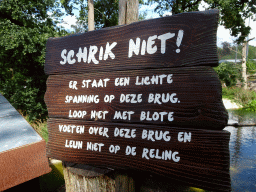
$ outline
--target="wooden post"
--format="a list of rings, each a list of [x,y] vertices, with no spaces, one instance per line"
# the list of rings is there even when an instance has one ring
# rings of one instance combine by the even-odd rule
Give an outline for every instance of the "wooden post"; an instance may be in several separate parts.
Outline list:
[[[73,191],[80,192],[85,191],[89,192],[98,191],[115,191],[115,180],[113,179],[109,176],[100,171],[102,170],[94,167],[88,166],[87,165],[73,164],[74,165],[76,165],[81,168],[76,168],[72,167],[72,165],[66,165],[69,163],[63,163],[63,168],[64,178],[65,180],[66,192],[75,192]]]
[[[249,41],[253,40],[254,39],[256,38],[254,37],[252,38],[247,40],[243,42],[242,51],[242,77],[244,81],[243,84],[244,85],[243,88],[246,89],[247,89],[247,80],[246,67],[247,69],[246,64],[247,58],[246,51]]]
[[[85,191],[107,191],[130,192],[135,192],[135,184],[134,179],[126,174],[122,174],[118,172],[114,174],[115,179],[110,178],[110,177],[103,174],[96,174],[89,171],[88,168],[77,169],[72,171],[68,166],[67,168],[65,163],[63,163],[63,170],[65,182],[66,190],[67,192],[78,191],[76,192]],[[121,0],[119,3],[119,7],[120,11],[119,16],[119,25],[126,24],[130,24],[130,23],[138,21],[138,4],[139,6],[138,0]],[[88,0],[88,31],[94,31],[94,9],[93,0]],[[80,171],[83,170],[81,174],[77,174],[77,171]]]
[[[98,173],[101,171],[93,167],[80,165],[79,167],[79,164],[72,164],[78,166],[78,168],[73,168],[66,165],[69,163],[63,162],[63,171],[65,182],[66,191],[68,192],[72,192],[74,191],[78,192],[87,191],[114,191],[115,189],[115,180],[107,176],[102,173]],[[88,31],[91,31],[95,30],[94,21],[94,4],[93,0],[88,0]],[[89,170],[92,169],[94,170]]]
[[[246,48],[247,42],[245,42],[247,41],[243,42],[242,51],[242,77],[244,81],[243,84],[243,89],[245,89],[246,91],[247,87],[247,82],[246,67]]]
[[[138,0],[119,0],[119,25],[129,24],[134,22],[138,21],[138,16],[139,4]],[[130,192],[134,192],[135,190],[135,183],[134,178],[130,177],[126,174],[123,174],[119,173],[115,175],[116,187],[116,191],[121,192],[126,192],[126,191]]]
[[[88,0],[88,31],[93,31],[95,29],[94,22],[94,4],[93,0]]]
[[[138,16],[139,16],[138,12],[139,8],[139,4],[138,0],[120,0],[119,3],[119,25],[129,24],[134,22],[138,21]]]
[[[115,175],[115,181],[116,185],[115,190],[117,192],[126,192],[126,191],[130,192],[134,192],[135,190],[135,183],[134,178],[124,173],[121,173],[123,174],[117,172]]]
[[[124,18],[126,18],[127,4],[127,0],[119,0],[119,23],[117,24],[122,25],[126,23],[126,19]]]

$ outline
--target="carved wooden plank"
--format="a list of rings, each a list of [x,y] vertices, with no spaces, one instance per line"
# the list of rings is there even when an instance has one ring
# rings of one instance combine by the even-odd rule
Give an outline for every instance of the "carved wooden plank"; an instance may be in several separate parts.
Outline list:
[[[150,172],[175,178],[189,184],[195,185],[199,187],[202,186],[226,187],[230,186],[229,165],[229,141],[230,133],[226,131],[217,131],[161,126],[134,124],[124,124],[76,120],[54,119],[48,119],[49,139],[47,149],[47,156],[66,161],[111,167],[130,168]]]
[[[154,124],[167,124],[171,126],[192,127],[197,128],[222,129],[227,125],[228,115],[222,102],[221,89],[221,85],[217,75],[211,67],[192,67],[188,68],[176,68],[170,69],[148,70],[126,71],[107,73],[96,73],[50,76],[47,82],[47,91],[45,95],[45,99],[50,117],[63,118],[104,121],[111,122],[137,123]]]
[[[4,151],[0,153],[0,167],[1,171],[0,178],[0,191],[3,191],[30,180],[48,173],[52,170],[49,166],[48,160],[46,157],[46,150],[45,146],[46,144],[44,140],[41,140],[14,148],[10,150]],[[16,142],[18,141],[13,141]]]
[[[170,67],[191,66],[218,66],[218,61],[216,40],[216,36],[218,21],[218,10],[208,10],[210,11],[184,13],[162,18],[142,21],[127,25],[97,30],[81,34],[77,34],[58,38],[51,38],[47,40],[46,53],[45,74],[81,73],[95,71],[99,72],[102,71],[128,70],[135,69],[154,68],[154,69]]]

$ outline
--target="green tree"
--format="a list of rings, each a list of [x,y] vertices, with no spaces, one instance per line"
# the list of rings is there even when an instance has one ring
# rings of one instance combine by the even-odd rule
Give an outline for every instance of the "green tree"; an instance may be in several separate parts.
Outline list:
[[[245,39],[249,34],[251,29],[250,26],[246,26],[245,22],[245,18],[246,19],[253,16],[256,12],[256,0],[241,0],[243,1],[237,0],[224,0],[226,1],[220,0],[205,0],[205,2],[209,4],[211,9],[212,8],[216,8],[220,10],[220,24],[224,25],[226,28],[231,30],[231,35],[235,37],[238,37],[237,42],[240,43],[244,41]]]
[[[94,10],[95,16],[95,26],[97,29],[102,28],[114,26],[118,25],[118,17],[119,1],[117,0],[96,0],[94,4],[94,6],[95,12]]]
[[[230,45],[231,47],[230,43],[229,43],[225,41],[226,42],[222,42],[223,49],[222,52],[223,55],[227,55],[230,54]]]
[[[119,1],[117,0],[95,0],[94,3],[94,9],[95,27],[96,29],[118,25],[118,15]],[[66,13],[70,15],[74,15],[73,10],[75,9],[79,9],[79,15],[77,19],[77,26],[72,26],[75,30],[75,32],[83,32],[88,31],[88,25],[87,27],[88,21],[88,11],[87,0],[61,0],[61,6],[65,9]]]
[[[220,10],[220,24],[224,25],[228,29],[230,29],[232,36],[237,37],[236,43],[243,43],[242,60],[242,66],[243,88],[247,90],[247,84],[246,61],[246,52],[247,42],[245,39],[250,32],[251,28],[245,25],[245,20],[250,17],[252,17],[256,12],[256,0],[241,0],[243,1],[237,0],[203,0],[209,5],[211,9],[216,8]],[[159,4],[165,3],[165,6],[157,6],[156,10],[160,13],[163,11],[170,11],[174,14],[180,13],[185,11],[198,10],[199,3],[201,3],[201,0],[149,0],[151,3],[156,2]]]
[[[249,45],[248,52],[248,59],[256,59],[256,47],[254,46]]]
[[[148,3],[145,4],[148,4],[157,3],[157,5],[155,9],[155,11],[159,13],[161,17],[166,11],[170,11],[173,13],[171,14],[176,14],[184,12],[197,11],[198,11],[199,5],[201,1],[202,0],[193,0],[195,1],[187,0],[148,0]]]
[[[247,37],[250,32],[250,27],[245,25],[245,19],[253,16],[256,12],[256,0],[242,0],[244,1],[236,0],[203,0],[208,4],[210,9],[216,8],[220,10],[220,18],[219,22],[227,28],[231,30],[231,35],[235,37],[239,36],[238,37],[237,42],[240,43],[244,41],[245,37]],[[149,3],[157,3],[155,10],[157,12],[162,16],[165,11],[170,11],[174,14],[191,11],[198,11],[199,4],[203,1],[201,0],[149,0]]]
[[[94,0],[94,11],[95,29],[105,28],[106,27],[110,27],[118,25],[119,7],[119,0]],[[74,15],[73,10],[78,9],[79,9],[79,16],[78,16],[76,25],[71,26],[75,31],[75,33],[80,32],[84,32],[88,31],[88,11],[87,0],[61,0],[61,7],[65,9],[66,13],[70,15]],[[139,20],[141,20],[145,19],[147,13],[143,13],[139,15]],[[143,0],[139,0],[140,5],[144,4]]]
[[[221,83],[225,83],[225,85],[229,87],[234,86],[235,86],[238,80],[241,81],[242,81],[241,74],[241,66],[239,67],[234,67],[234,63],[229,63],[229,62],[227,63],[222,63],[217,67],[214,68],[214,69],[218,75],[219,79],[223,82]]]
[[[44,101],[44,96],[46,89],[46,81],[47,77],[44,73],[45,51],[46,40],[50,37],[59,36],[66,34],[64,31],[58,30],[55,26],[55,24],[48,14],[50,11],[54,16],[59,15],[60,12],[56,10],[56,5],[54,0],[43,0],[39,1],[29,0],[2,0],[0,3],[0,79],[0,90],[16,109],[21,109],[24,114],[29,114],[30,120],[34,120],[39,118],[43,119],[47,117],[47,110]]]

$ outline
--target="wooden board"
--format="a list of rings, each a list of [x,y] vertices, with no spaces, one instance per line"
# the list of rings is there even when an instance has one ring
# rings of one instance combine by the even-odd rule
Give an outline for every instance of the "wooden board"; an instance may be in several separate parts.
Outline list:
[[[216,35],[218,23],[218,10],[208,10],[210,11],[184,13],[171,16],[137,22],[129,25],[120,26],[102,29],[85,33],[72,35],[59,38],[52,38],[48,39],[46,47],[46,54],[45,73],[49,75],[54,74],[80,73],[96,71],[98,72],[105,71],[125,70],[151,68],[157,69],[159,68],[188,66],[218,66],[218,61],[216,39]]]
[[[47,91],[45,95],[45,101],[48,107],[49,117],[77,119],[112,122],[135,123],[152,124],[209,129],[222,129],[226,126],[228,118],[228,114],[222,102],[221,89],[221,85],[215,71],[210,67],[205,67],[200,67],[176,68],[170,69],[126,71],[107,73],[94,73],[50,76],[47,81]]]
[[[1,171],[0,178],[0,192],[10,188],[28,181],[35,178],[43,175],[48,173],[52,170],[49,166],[48,160],[46,156],[46,144],[44,140],[35,142],[20,146],[0,153],[0,167]]]
[[[112,123],[57,119],[48,119],[49,138],[47,154],[51,158],[61,159],[65,161],[104,166],[116,168],[118,167],[125,168],[131,168],[144,171],[148,171],[169,177],[176,178],[194,186],[210,186],[214,189],[221,187],[226,188],[230,186],[229,165],[229,143],[230,133],[226,131],[218,131],[171,127],[163,126]]]

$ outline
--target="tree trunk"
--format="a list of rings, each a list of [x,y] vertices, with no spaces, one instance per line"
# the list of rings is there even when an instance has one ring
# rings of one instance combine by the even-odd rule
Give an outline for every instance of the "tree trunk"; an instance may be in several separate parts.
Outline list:
[[[121,25],[126,24],[126,18],[127,4],[127,0],[119,0],[119,20],[118,24]]]
[[[138,16],[139,4],[138,0],[119,0],[119,25],[129,24],[134,22],[138,21]],[[117,192],[135,192],[135,183],[134,178],[128,176],[127,174],[117,173],[115,176],[116,188],[115,188]]]
[[[93,0],[88,0],[88,31],[93,31],[95,29],[94,24],[94,5]]]
[[[243,42],[242,53],[242,77],[244,82],[243,83],[243,89],[247,89],[247,82],[246,67],[246,48],[247,42],[245,42],[247,41]]]
[[[129,176],[126,174],[122,174],[117,172],[115,175],[115,185],[116,183],[115,191],[118,192],[135,192],[135,182],[133,177]]]
[[[127,10],[126,14],[127,12],[126,19],[126,24],[128,24],[138,21],[139,13],[138,14],[139,8],[139,4],[138,0],[129,0],[127,3]]]
[[[138,0],[119,0],[119,25],[129,24],[134,22],[138,21],[139,14],[138,9],[139,11],[139,4]]]
[[[66,191],[67,192],[90,192],[99,191],[104,192],[111,191],[115,191],[115,180],[104,174],[100,174],[99,176],[91,176],[93,175],[91,170],[84,170],[80,169],[76,170],[84,173],[89,176],[83,176],[72,172],[69,167],[66,167],[64,163],[63,166],[63,172],[65,181]]]

